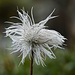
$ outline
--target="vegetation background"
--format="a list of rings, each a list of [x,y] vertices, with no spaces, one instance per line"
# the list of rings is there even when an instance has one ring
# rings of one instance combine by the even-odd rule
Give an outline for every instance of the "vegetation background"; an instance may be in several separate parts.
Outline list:
[[[2,32],[4,32],[6,27],[10,26],[10,25],[5,23],[5,21],[11,21],[18,22],[18,20],[11,19],[8,17],[14,16],[18,16],[17,11],[16,11],[18,7],[19,11],[22,7],[26,8],[24,9],[29,12],[29,16],[31,10],[30,10],[33,5],[34,9],[34,18],[36,23],[40,21],[41,20],[45,19],[52,11],[55,7],[56,9],[56,10],[53,15],[58,15],[60,16],[56,18],[48,21],[49,22],[45,25],[49,26],[49,29],[53,29],[59,32],[68,39],[66,42],[67,46],[63,46],[66,48],[64,50],[60,50],[58,49],[54,51],[54,52],[57,57],[56,59],[49,59],[47,56],[47,60],[45,62],[46,66],[45,67],[39,66],[36,65],[34,61],[34,75],[75,75],[75,0],[0,0],[0,75],[29,75],[30,73],[30,61],[28,57],[26,58],[25,63],[24,65],[20,64],[22,65],[18,66],[20,62],[21,58],[22,57],[18,58],[19,53],[14,54],[10,55],[10,53],[6,48],[10,47],[11,45],[11,40],[8,38],[3,37],[6,35]]]

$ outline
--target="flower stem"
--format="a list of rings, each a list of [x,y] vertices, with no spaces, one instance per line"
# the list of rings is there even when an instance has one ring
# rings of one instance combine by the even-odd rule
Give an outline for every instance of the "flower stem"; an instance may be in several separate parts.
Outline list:
[[[32,49],[31,52],[31,64],[30,75],[33,75],[33,64],[34,54]]]

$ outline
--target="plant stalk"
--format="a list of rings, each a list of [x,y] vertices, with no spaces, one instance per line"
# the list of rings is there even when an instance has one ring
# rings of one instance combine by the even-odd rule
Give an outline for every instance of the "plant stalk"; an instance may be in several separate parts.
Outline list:
[[[32,49],[31,51],[31,64],[30,71],[30,75],[33,75],[33,64],[34,54]]]

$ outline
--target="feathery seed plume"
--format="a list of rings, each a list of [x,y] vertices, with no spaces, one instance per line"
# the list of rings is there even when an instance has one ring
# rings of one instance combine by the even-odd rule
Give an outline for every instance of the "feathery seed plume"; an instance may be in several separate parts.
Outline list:
[[[34,59],[37,65],[41,65],[39,64],[45,65],[43,61],[43,60],[46,59],[46,55],[47,56],[52,59],[55,59],[56,57],[54,53],[53,53],[51,49],[54,48],[61,48],[62,44],[63,45],[65,39],[67,39],[63,37],[65,36],[63,36],[58,32],[54,30],[49,30],[44,28],[47,27],[44,25],[48,22],[47,21],[56,17],[58,16],[52,16],[52,15],[55,10],[55,8],[50,15],[44,20],[40,21],[39,23],[35,23],[33,16],[33,7],[31,10],[31,19],[30,16],[29,17],[28,13],[26,13],[24,9],[20,9],[22,10],[22,14],[19,10],[17,10],[19,17],[14,16],[10,18],[15,18],[21,21],[21,23],[7,22],[11,24],[11,26],[7,28],[6,27],[6,31],[5,34],[6,32],[6,37],[10,37],[10,38],[12,41],[12,48],[13,52],[11,53],[14,53],[20,51],[21,54],[19,54],[23,56],[22,57],[21,63],[24,63],[25,59],[27,55],[31,56],[31,50],[33,50],[34,55]]]

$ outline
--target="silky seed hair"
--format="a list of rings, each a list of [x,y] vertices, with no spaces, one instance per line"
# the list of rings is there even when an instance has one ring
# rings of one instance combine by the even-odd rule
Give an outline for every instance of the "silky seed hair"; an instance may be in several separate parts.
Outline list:
[[[46,28],[45,23],[46,25],[47,21],[56,17],[58,16],[52,16],[53,12],[54,14],[55,8],[50,15],[45,19],[39,22],[40,23],[35,23],[33,16],[33,8],[32,6],[31,13],[31,17],[27,14],[29,13],[26,13],[24,9],[25,8],[21,9],[21,13],[18,9],[17,11],[19,16],[18,17],[14,16],[10,17],[11,18],[15,18],[21,21],[21,22],[16,23],[12,22],[6,22],[9,23],[11,26],[7,28],[6,29],[5,34],[6,32],[6,37],[10,37],[11,41],[12,39],[12,43],[11,47],[12,53],[18,52],[22,53],[18,56],[20,57],[21,55],[22,57],[21,63],[24,63],[25,61],[26,56],[27,58],[27,54],[30,58],[31,54],[31,50],[33,50],[34,55],[34,59],[37,65],[43,64],[41,65],[43,66],[45,65],[44,60],[46,60],[46,56],[47,56],[52,59],[55,59],[56,57],[52,50],[52,48],[56,49],[57,48],[62,48],[62,46],[65,41],[63,40],[67,39],[63,37],[65,36],[63,36],[58,32],[54,30],[49,30],[44,28]]]

